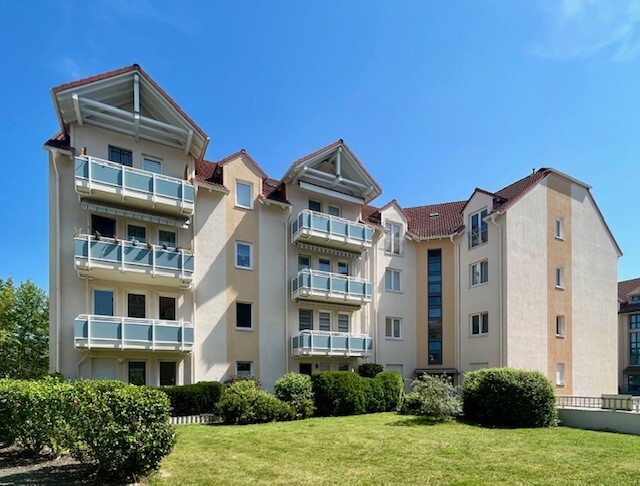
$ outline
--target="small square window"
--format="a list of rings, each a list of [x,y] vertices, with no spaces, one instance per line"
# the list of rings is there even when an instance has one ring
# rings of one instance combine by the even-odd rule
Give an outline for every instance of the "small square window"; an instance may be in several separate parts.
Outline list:
[[[144,170],[158,174],[162,174],[162,164],[160,161],[147,158],[143,158],[143,168]]]
[[[252,269],[252,245],[249,243],[236,242],[236,268],[245,269]]]
[[[565,317],[560,315],[556,316],[556,336],[559,337],[564,337],[565,335]]]
[[[248,377],[252,376],[252,362],[242,362],[238,361],[237,363],[236,361],[236,376],[241,377]]]
[[[242,329],[252,329],[252,304],[248,303],[244,303],[236,302],[236,327]]]
[[[488,313],[485,312],[483,313],[474,314],[470,316],[471,335],[474,336],[488,334],[488,328],[489,324],[488,319]]]
[[[393,318],[387,317],[385,320],[385,337],[392,339],[401,339],[401,319],[397,318]]]
[[[555,238],[562,240],[564,239],[564,223],[562,219],[556,219],[554,223],[554,232]]]
[[[236,183],[236,206],[248,209],[252,209],[252,185],[238,181]]]
[[[400,292],[400,271],[396,270],[388,269],[385,272],[385,290],[390,291],[396,292]]]

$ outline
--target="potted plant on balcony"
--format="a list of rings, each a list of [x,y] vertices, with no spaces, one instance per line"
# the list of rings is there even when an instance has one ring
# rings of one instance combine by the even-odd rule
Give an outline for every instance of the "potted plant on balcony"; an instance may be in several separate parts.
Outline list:
[[[151,250],[153,249],[153,245],[149,242],[146,243],[147,248]]]
[[[139,241],[134,238],[133,239],[132,237],[131,242],[133,246],[137,246],[138,242]]]
[[[163,250],[167,250],[168,246],[166,241],[162,243],[162,246]]]
[[[95,231],[94,236],[95,240],[99,241],[100,240],[102,235],[99,233],[101,232]]]

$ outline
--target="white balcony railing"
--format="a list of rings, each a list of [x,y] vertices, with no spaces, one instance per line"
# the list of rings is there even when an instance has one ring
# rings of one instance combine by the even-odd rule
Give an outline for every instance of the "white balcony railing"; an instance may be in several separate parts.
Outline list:
[[[292,335],[291,340],[291,353],[293,357],[312,356],[318,356],[367,357],[372,353],[373,347],[373,339],[365,334],[359,334],[342,332],[307,330],[303,330]]]
[[[192,351],[194,341],[194,329],[191,323],[182,321],[173,321],[81,314],[74,320],[74,339],[75,347],[91,349],[97,348],[112,349],[135,349],[179,351]]]
[[[373,230],[362,223],[353,222],[343,218],[306,209],[301,211],[291,223],[291,234],[292,242],[303,241],[319,245],[359,252],[372,247]]]
[[[292,299],[300,299],[324,302],[345,303],[355,305],[360,305],[371,301],[372,293],[372,284],[367,280],[360,278],[347,276],[339,274],[307,269],[302,269],[291,281],[291,293]]]

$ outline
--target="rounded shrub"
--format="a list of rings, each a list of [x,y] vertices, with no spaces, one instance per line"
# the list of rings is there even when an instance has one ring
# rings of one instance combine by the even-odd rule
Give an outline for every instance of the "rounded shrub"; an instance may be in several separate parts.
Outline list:
[[[239,425],[291,420],[295,417],[295,411],[292,406],[282,401],[265,391],[259,389],[255,381],[251,380],[239,380],[225,387],[218,408],[223,420],[227,424],[239,424]]]
[[[171,416],[185,416],[216,412],[217,405],[221,397],[223,388],[222,384],[213,380],[212,382],[203,382],[187,385],[158,388],[168,396],[171,406]]]
[[[259,390],[262,386],[261,381],[255,376],[244,376],[230,375],[223,383],[224,386],[228,386],[238,381],[252,381],[256,383],[257,387]]]
[[[383,366],[379,364],[373,363],[365,363],[358,366],[357,371],[360,376],[368,378],[373,378],[379,373],[383,371]]]
[[[312,386],[311,377],[305,374],[293,373],[289,373],[276,380],[274,387],[275,396],[282,401],[292,406],[295,412],[295,419],[304,419],[313,415],[314,407],[314,396]]]
[[[434,421],[444,421],[451,420],[462,413],[462,407],[460,399],[456,396],[455,389],[448,378],[444,376],[437,377],[424,374],[421,378],[413,381],[412,386],[412,392],[405,396],[400,409],[401,413],[408,414],[419,415]]]
[[[385,396],[381,381],[373,378],[367,378],[361,377],[364,385],[366,400],[366,413],[373,413],[385,411]]]
[[[380,381],[384,394],[385,411],[393,411],[398,410],[399,406],[401,405],[404,394],[404,381],[400,373],[396,372],[382,372],[377,374],[374,379]]]
[[[552,384],[548,378],[538,371],[527,371],[508,368],[488,368],[465,374],[462,392],[464,417],[482,424],[513,427],[542,427],[551,426],[557,423],[556,401],[555,392]]]
[[[367,399],[365,393],[365,386],[363,380],[358,374],[348,371],[327,371],[315,373],[311,376],[316,410],[316,414],[320,416],[336,416],[362,414],[366,412]]]

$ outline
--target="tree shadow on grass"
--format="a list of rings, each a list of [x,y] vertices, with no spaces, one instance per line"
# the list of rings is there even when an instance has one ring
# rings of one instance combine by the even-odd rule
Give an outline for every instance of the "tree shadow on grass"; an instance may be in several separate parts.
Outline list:
[[[438,422],[431,419],[425,417],[415,416],[405,416],[407,417],[395,421],[386,423],[385,425],[390,426],[402,426],[406,427],[423,426],[432,426],[437,424]]]

